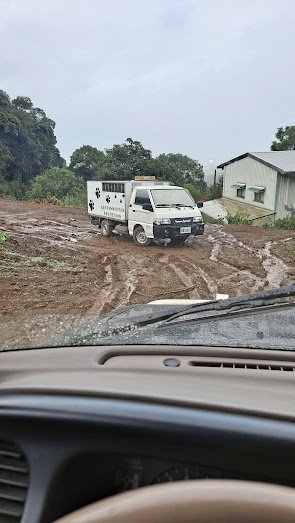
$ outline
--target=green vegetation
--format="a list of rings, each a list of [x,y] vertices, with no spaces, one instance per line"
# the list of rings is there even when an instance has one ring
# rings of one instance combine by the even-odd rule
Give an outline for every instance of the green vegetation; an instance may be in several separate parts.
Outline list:
[[[106,162],[106,154],[94,147],[87,145],[83,145],[83,146],[75,150],[72,155],[70,159],[69,167],[77,176],[82,177],[85,181],[94,179],[98,177],[100,178],[100,173],[103,167]]]
[[[237,213],[233,216],[229,214],[226,217],[228,224],[239,225],[252,225],[252,222],[246,217],[241,216],[240,213]]]
[[[273,141],[271,146],[271,150],[274,151],[291,150],[295,150],[295,126],[287,126],[284,128],[282,127],[278,128],[278,129],[275,135],[278,141]]]
[[[0,272],[5,270],[16,269],[26,266],[27,267],[31,267],[38,270],[42,270],[63,271],[67,272],[70,271],[79,272],[83,270],[82,268],[72,266],[67,263],[63,261],[55,260],[49,260],[43,257],[31,257],[12,251],[5,249],[3,249],[0,251],[3,257],[0,261]]]
[[[218,180],[215,185],[213,184],[209,187],[207,192],[206,195],[206,200],[211,200],[221,198],[223,194],[223,176],[220,176]]]
[[[291,230],[295,230],[295,217],[293,218],[285,218],[276,220],[274,223],[266,223],[262,225],[263,228],[268,229],[272,229]]]
[[[86,206],[87,202],[86,195],[86,185],[82,177],[76,176],[73,172],[66,168],[62,168],[54,167],[47,171],[42,175],[37,176],[32,183],[30,189],[26,194],[26,199],[32,200],[41,199],[50,199],[55,198],[60,203],[71,206],[78,207]]]
[[[3,245],[8,239],[9,241],[9,235],[5,232],[1,230],[0,231],[0,245]]]
[[[24,195],[28,187],[29,182],[35,177],[53,166],[61,167],[65,165],[65,161],[61,157],[59,151],[56,146],[56,138],[54,132],[55,122],[47,117],[43,110],[34,106],[30,98],[19,96],[12,100],[6,92],[0,90],[0,193],[8,194],[20,198]]]
[[[202,196],[200,190],[196,189],[196,187],[192,184],[185,184],[184,187],[191,195],[195,201],[196,202],[202,200]]]
[[[206,224],[224,224],[225,222],[223,218],[216,219],[211,217],[205,213],[201,210],[201,213],[203,218],[203,222]]]

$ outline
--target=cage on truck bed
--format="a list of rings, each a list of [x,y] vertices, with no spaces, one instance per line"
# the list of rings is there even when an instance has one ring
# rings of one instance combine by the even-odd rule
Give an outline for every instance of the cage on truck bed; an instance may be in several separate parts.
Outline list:
[[[132,192],[134,187],[143,186],[158,186],[169,185],[169,182],[159,181],[155,181],[153,177],[148,178],[150,179],[143,180],[121,181],[123,182],[111,181],[87,181],[88,205],[88,212],[90,216],[111,219],[115,221],[124,222],[128,222],[128,209]]]

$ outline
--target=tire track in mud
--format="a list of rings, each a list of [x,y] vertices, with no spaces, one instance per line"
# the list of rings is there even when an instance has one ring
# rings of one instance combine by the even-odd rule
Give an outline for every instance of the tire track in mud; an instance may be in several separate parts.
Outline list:
[[[91,308],[87,310],[87,315],[98,315],[129,304],[131,296],[135,292],[137,283],[137,278],[134,272],[134,268],[128,267],[120,261],[120,266],[118,269],[118,260],[116,255],[106,255],[101,259],[102,272],[105,274],[103,279],[100,283],[95,282],[98,289],[97,295]]]
[[[50,304],[51,311],[67,310],[71,313],[81,312],[85,315],[97,315],[134,303],[146,303],[163,297],[172,298],[213,299],[218,292],[235,296],[263,289],[277,287],[290,280],[295,271],[291,261],[287,266],[284,256],[292,257],[293,244],[286,248],[286,242],[294,240],[295,236],[288,237],[280,231],[269,232],[255,227],[234,227],[219,225],[206,225],[204,237],[190,238],[183,247],[164,247],[152,245],[147,249],[137,247],[130,238],[116,235],[109,238],[102,237],[98,228],[90,224],[86,211],[69,208],[57,208],[22,202],[3,202],[0,211],[1,228],[7,231],[12,240],[11,248],[26,257],[44,256],[45,259],[62,261],[81,268],[81,272],[65,272],[63,277],[60,273],[46,270],[40,266],[40,272],[33,273],[34,267],[29,269],[30,285],[28,290],[28,268],[2,272],[2,308],[6,311],[8,301],[11,312],[22,306],[25,310],[35,310],[37,304]],[[282,257],[277,246],[282,247]],[[42,276],[42,286],[38,282]],[[72,256],[76,262],[69,261]]]
[[[226,231],[222,230],[221,225],[213,229],[206,240],[214,244],[210,256],[210,260],[220,264],[232,271],[232,274],[222,277],[223,282],[230,282],[239,275],[239,281],[237,281],[237,294],[244,294],[243,286],[247,288],[247,292],[256,292],[260,290],[279,287],[288,274],[289,270],[288,266],[278,257],[271,253],[271,247],[279,243],[275,241],[268,241],[263,248],[257,249],[251,247],[245,244]],[[264,278],[258,276],[249,270],[243,269],[239,269],[232,264],[222,261],[222,248],[225,244],[233,247],[237,246],[245,250],[253,255],[261,261],[261,265],[264,270],[265,274]],[[287,238],[280,241],[290,240]],[[241,282],[241,277],[245,279]]]

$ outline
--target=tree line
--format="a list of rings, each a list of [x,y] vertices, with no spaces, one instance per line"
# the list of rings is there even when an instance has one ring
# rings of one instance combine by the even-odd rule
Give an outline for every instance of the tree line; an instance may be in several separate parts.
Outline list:
[[[30,98],[21,96],[11,99],[7,93],[0,90],[0,195],[22,199],[32,199],[55,198],[66,205],[79,205],[86,204],[86,181],[95,179],[100,180],[129,180],[139,175],[155,176],[159,180],[167,180],[176,185],[182,186],[190,191],[195,200],[219,198],[222,194],[222,178],[215,184],[207,187],[203,167],[198,161],[180,153],[161,154],[154,159],[151,151],[147,149],[138,141],[128,138],[121,144],[115,144],[112,148],[102,151],[90,145],[84,145],[73,152],[68,166],[56,146],[55,124],[42,109],[34,106]],[[295,149],[295,126],[283,128],[279,128],[276,134],[277,141],[273,142],[271,150]]]

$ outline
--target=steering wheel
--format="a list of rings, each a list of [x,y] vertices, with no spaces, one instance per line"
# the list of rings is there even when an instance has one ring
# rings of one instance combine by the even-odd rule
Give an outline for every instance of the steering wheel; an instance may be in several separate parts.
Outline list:
[[[295,523],[295,491],[291,488],[254,482],[223,480],[193,480],[171,483],[166,483],[137,489],[113,496],[80,509],[60,519],[55,523],[178,523],[226,523],[230,522],[241,523]]]

